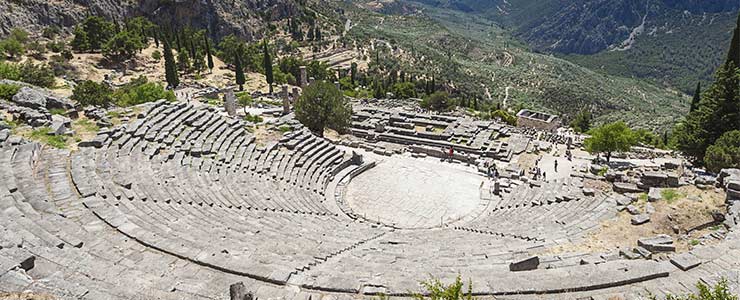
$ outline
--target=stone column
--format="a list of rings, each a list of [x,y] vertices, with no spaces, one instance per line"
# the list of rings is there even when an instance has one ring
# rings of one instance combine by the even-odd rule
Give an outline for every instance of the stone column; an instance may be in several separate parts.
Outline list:
[[[301,66],[299,67],[300,71],[300,87],[303,88],[308,84],[307,71],[306,66]]]
[[[236,114],[236,97],[232,88],[227,88],[224,94],[224,102],[225,108],[229,116],[235,116]]]
[[[288,87],[287,85],[283,85],[282,87],[282,91],[283,111],[283,115],[286,115],[290,113],[290,100],[288,91]]]

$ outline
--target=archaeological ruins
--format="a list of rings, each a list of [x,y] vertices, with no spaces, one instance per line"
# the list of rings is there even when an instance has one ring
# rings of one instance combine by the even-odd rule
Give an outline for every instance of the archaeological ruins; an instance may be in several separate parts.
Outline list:
[[[685,167],[683,160],[651,149],[638,149],[615,159],[623,165],[608,170],[581,149],[582,137],[560,127],[558,116],[526,111],[518,115],[521,127],[456,115],[433,114],[392,100],[357,100],[348,134],[324,138],[312,134],[288,114],[269,121],[277,137],[270,139],[248,129],[231,102],[229,111],[204,104],[161,101],[124,110],[125,122],[101,129],[93,139],[80,141],[78,150],[59,150],[0,131],[0,286],[8,290],[46,292],[64,299],[229,299],[229,286],[236,283],[260,299],[368,299],[382,295],[405,298],[422,291],[419,283],[432,277],[449,283],[459,275],[477,296],[500,299],[644,299],[649,295],[680,294],[691,291],[697,282],[715,283],[724,277],[735,292],[740,286],[740,170],[726,170],[716,178]],[[680,215],[666,207],[665,191],[681,188],[721,195],[720,208],[660,232],[661,225]],[[630,232],[627,238],[602,239],[606,232]],[[276,111],[290,110],[286,101]]]

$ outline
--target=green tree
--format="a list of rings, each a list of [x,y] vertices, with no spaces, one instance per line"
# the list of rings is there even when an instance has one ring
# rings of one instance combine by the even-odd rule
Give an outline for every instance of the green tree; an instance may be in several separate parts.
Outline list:
[[[704,158],[704,162],[708,170],[712,172],[718,172],[724,168],[740,168],[740,130],[728,131],[720,137],[712,146],[708,147],[706,154]]]
[[[172,50],[170,47],[169,42],[165,40],[164,45],[163,53],[164,51],[165,71],[165,75],[168,86],[174,89],[179,85],[179,76],[176,64]]]
[[[355,81],[357,77],[357,67],[358,67],[357,63],[353,62],[352,63],[350,69],[350,77],[352,86],[355,86]]]
[[[694,112],[698,107],[700,103],[701,99],[701,83],[697,83],[696,89],[694,94],[692,100],[690,107],[690,112]]]
[[[121,62],[133,58],[135,54],[144,48],[145,46],[140,35],[134,31],[122,30],[116,34],[104,44],[102,52],[104,57],[109,60],[115,62]]]
[[[401,99],[405,99],[412,98],[416,97],[416,92],[415,87],[412,83],[407,82],[403,82],[399,83],[393,84],[392,91],[396,98]]]
[[[421,106],[428,109],[435,111],[441,112],[448,111],[454,107],[454,104],[449,97],[448,93],[443,91],[439,92],[436,92],[423,99]]]
[[[239,93],[237,96],[237,100],[238,104],[242,106],[244,110],[245,116],[248,115],[247,110],[247,106],[248,108],[251,104],[252,106],[253,101],[252,97],[246,92],[242,92],[244,93]]]
[[[183,71],[187,73],[191,68],[191,60],[188,51],[180,51],[179,53],[178,51],[177,61],[178,69]]]
[[[107,21],[101,17],[97,16],[88,16],[81,24],[79,32],[84,32],[84,35],[80,36],[78,42],[78,37],[76,34],[72,44],[75,50],[82,51],[94,51],[101,50],[104,44],[115,35],[115,25],[111,22]],[[75,46],[86,46],[83,48],[78,48]],[[74,33],[78,33],[77,29]]]
[[[242,55],[237,52],[235,59],[235,74],[236,82],[239,87],[239,91],[243,91],[243,86],[246,82],[246,78],[244,72],[244,71],[241,60],[241,56]]]
[[[76,25],[73,32],[74,37],[70,44],[72,48],[77,51],[84,52],[89,51],[91,46],[87,34],[84,30],[82,26]]]
[[[604,153],[606,156],[608,162],[609,162],[613,152],[626,152],[630,150],[630,147],[636,144],[635,136],[630,128],[624,123],[620,121],[615,123],[605,124],[600,127],[592,129],[588,133],[590,135],[584,142],[585,149],[590,153]]]
[[[570,125],[576,132],[581,133],[587,132],[591,129],[591,125],[592,115],[588,110],[584,109],[579,112],[571,122]]]
[[[75,86],[71,98],[84,106],[90,105],[99,106],[108,106],[112,101],[112,90],[107,85],[88,80],[86,80]]]
[[[263,66],[265,71],[266,79],[267,82],[269,87],[269,93],[272,94],[273,92],[273,88],[274,78],[272,61],[268,48],[267,41],[265,40],[263,44]]]
[[[730,46],[727,57],[727,63],[732,62],[734,66],[740,66],[740,13],[738,16],[736,27],[733,32],[733,34]]]
[[[207,64],[210,71],[211,73],[214,66],[214,64],[211,52],[210,44],[207,35],[204,35],[205,44],[205,48],[207,59]]]
[[[317,80],[304,89],[303,93],[296,102],[295,107],[295,112],[296,118],[304,125],[319,136],[323,136],[323,132],[325,128],[330,128],[343,133],[349,126],[351,122],[352,108],[349,102],[336,87],[334,84],[321,80]]]

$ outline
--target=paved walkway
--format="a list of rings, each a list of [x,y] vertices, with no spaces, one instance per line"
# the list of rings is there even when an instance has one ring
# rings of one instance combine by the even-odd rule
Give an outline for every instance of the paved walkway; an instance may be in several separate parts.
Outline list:
[[[425,228],[439,226],[459,219],[472,212],[477,208],[480,201],[479,188],[484,178],[476,174],[472,168],[459,165],[440,162],[434,159],[417,159],[400,156],[384,157],[376,166],[357,177],[348,185],[346,199],[355,212],[371,220],[377,220],[383,223],[405,228]]]

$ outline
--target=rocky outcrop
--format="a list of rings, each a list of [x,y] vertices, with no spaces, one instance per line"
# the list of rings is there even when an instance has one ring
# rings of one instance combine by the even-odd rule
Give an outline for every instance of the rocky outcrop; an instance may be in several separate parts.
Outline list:
[[[0,35],[6,34],[13,28],[18,27],[37,32],[50,25],[55,25],[68,30],[89,14],[99,15],[122,24],[129,17],[144,16],[166,27],[175,28],[182,27],[205,28],[216,38],[234,34],[251,40],[260,38],[260,32],[266,25],[265,19],[277,20],[300,14],[302,7],[293,0],[253,0],[233,1],[211,0],[178,0],[174,1],[156,0],[128,1],[100,0],[77,1],[73,0],[61,0],[54,3],[38,0],[28,0],[24,1],[0,1]]]

